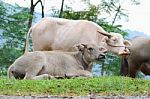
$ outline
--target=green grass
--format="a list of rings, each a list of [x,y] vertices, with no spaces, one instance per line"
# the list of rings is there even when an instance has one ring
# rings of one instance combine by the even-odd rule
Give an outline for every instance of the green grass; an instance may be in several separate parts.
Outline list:
[[[105,95],[150,95],[150,80],[138,79],[133,79],[125,77],[115,77],[111,76],[113,77],[108,77],[90,78],[83,78],[71,79],[45,80],[18,80],[2,78],[0,80],[0,94],[3,95],[50,95],[69,96],[75,96],[80,95],[82,96],[92,94],[103,95],[107,96]]]

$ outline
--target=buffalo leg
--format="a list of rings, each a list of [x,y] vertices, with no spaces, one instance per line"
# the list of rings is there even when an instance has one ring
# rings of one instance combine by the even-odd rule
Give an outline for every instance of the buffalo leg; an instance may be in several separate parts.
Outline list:
[[[32,78],[35,80],[39,80],[50,79],[54,79],[55,77],[48,74],[41,74],[43,75],[39,75]]]
[[[93,77],[91,72],[84,70],[78,70],[79,75],[83,77]]]
[[[43,66],[43,64],[41,63],[38,63],[34,64],[34,66],[30,66],[30,68],[27,68],[26,73],[24,79],[34,79],[35,76],[38,75],[38,74],[41,70]]]
[[[142,64],[141,68],[141,72],[145,74],[146,75],[150,75],[150,64]]]
[[[129,64],[129,77],[135,78],[136,76],[137,71],[139,70],[139,66],[134,64]]]
[[[124,57],[121,58],[121,62],[120,75],[123,76],[127,76],[128,74],[128,62],[126,58]]]
[[[90,71],[82,70],[74,70],[76,71],[71,71],[66,74],[66,77],[92,77],[92,73],[88,72]]]

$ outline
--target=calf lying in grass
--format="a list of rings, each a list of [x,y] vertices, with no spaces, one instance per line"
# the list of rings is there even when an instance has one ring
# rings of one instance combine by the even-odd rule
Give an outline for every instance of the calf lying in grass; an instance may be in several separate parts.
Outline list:
[[[9,67],[8,72],[8,77],[11,78],[14,76],[15,78],[22,79],[49,79],[53,77],[92,77],[92,75],[90,71],[91,69],[90,63],[96,60],[100,60],[104,58],[105,58],[105,56],[104,52],[106,52],[106,49],[102,47],[99,47],[93,44],[79,44],[74,47],[76,47],[78,51],[74,52],[68,52],[50,51],[40,51],[30,52],[21,56]]]

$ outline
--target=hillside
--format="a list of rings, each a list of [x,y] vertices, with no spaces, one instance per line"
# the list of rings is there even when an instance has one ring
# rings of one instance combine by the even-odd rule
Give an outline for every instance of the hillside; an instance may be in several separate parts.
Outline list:
[[[145,32],[141,32],[136,30],[133,31],[129,29],[125,31],[128,32],[128,36],[125,38],[130,39],[131,39],[137,36],[139,36],[150,37],[150,36],[149,36],[145,34],[143,33]]]

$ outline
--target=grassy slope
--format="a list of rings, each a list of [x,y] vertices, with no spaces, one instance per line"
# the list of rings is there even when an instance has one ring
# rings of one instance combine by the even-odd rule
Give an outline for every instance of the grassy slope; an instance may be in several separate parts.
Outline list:
[[[105,95],[150,95],[150,80],[138,79],[134,79],[123,77],[100,77],[98,78],[88,78],[68,79],[50,80],[15,80],[11,79],[11,80],[3,78],[0,79],[0,94],[7,95],[50,95],[69,96],[86,95],[90,94]]]

